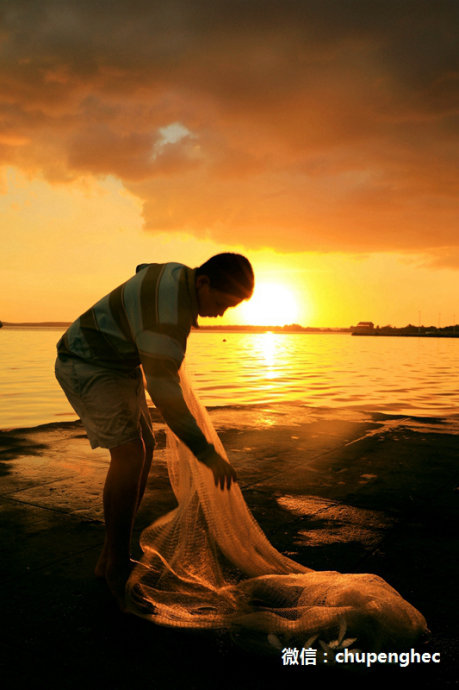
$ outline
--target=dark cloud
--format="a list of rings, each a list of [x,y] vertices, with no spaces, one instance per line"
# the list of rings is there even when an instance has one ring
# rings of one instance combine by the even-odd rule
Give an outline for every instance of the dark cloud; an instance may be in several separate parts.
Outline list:
[[[137,2],[69,0],[37,1],[12,0],[1,5],[0,160],[65,182],[83,174],[114,174],[143,199],[146,230],[185,230],[221,241],[296,250],[430,250],[457,245],[456,175],[459,74],[457,43],[459,4],[454,1],[351,0],[284,2],[262,0]],[[179,122],[189,134],[161,142],[161,128]]]

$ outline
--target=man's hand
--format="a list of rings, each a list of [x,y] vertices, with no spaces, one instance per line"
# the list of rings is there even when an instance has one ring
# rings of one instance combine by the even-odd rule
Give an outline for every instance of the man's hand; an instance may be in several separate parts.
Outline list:
[[[220,486],[223,491],[226,483],[226,488],[230,488],[232,481],[237,482],[237,476],[233,467],[214,450],[205,456],[199,459],[213,472],[214,478],[215,486]]]

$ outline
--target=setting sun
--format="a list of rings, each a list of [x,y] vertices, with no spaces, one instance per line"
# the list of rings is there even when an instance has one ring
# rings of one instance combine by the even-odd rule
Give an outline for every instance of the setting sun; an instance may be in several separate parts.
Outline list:
[[[299,316],[299,309],[297,300],[293,291],[289,288],[281,284],[271,283],[258,283],[255,288],[254,293],[251,299],[241,305],[241,314],[246,324],[256,325],[281,326],[298,322]]]

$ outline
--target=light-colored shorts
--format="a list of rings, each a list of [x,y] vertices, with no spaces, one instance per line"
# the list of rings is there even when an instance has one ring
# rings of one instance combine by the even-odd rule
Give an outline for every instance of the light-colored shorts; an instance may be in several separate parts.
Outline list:
[[[154,446],[154,437],[151,420],[146,401],[142,373],[140,367],[129,373],[119,372],[97,366],[76,358],[58,355],[55,367],[55,375],[70,403],[84,425],[92,448],[100,447],[111,449],[142,437],[147,445]]]

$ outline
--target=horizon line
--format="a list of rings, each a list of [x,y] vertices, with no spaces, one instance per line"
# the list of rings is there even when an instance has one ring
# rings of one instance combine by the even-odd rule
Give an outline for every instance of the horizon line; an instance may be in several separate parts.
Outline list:
[[[237,324],[219,324],[204,324],[197,327],[192,326],[192,331],[207,330],[226,330],[230,329],[245,330],[274,330],[297,331],[324,331],[347,332],[357,327],[353,325],[349,326],[302,326],[301,324],[295,323],[281,325]],[[16,322],[0,321],[0,327],[41,327],[68,328],[74,321],[32,321]],[[439,330],[459,327],[459,324],[452,324],[444,326],[435,326],[415,325],[410,323],[405,326],[396,326],[388,325],[376,328],[374,330],[393,329],[400,330],[408,328],[425,329],[432,329]]]

